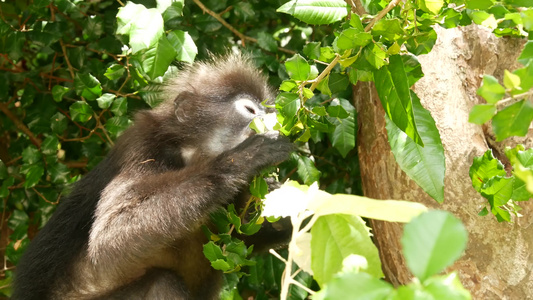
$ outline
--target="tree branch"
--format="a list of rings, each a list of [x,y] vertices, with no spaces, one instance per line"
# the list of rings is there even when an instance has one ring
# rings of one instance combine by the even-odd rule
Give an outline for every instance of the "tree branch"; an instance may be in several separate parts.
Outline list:
[[[386,8],[379,12],[377,16],[373,18],[370,22],[365,28],[365,32],[371,31],[370,30],[375,24],[375,23],[381,19],[391,10],[402,0],[392,0],[387,6]]]
[[[29,130],[25,124],[21,121],[9,110],[8,106],[4,103],[0,103],[0,109],[15,125],[18,129],[28,136],[30,140],[33,144],[39,148],[42,142],[41,140],[34,136],[34,134]]]

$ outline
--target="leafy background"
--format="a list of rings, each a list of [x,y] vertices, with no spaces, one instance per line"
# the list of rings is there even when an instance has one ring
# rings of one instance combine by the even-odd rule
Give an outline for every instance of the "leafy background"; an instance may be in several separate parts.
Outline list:
[[[533,14],[529,0],[496,2],[492,0],[448,1],[353,1],[361,5],[350,7],[342,1],[294,1],[170,0],[122,2],[118,1],[29,0],[0,2],[0,119],[2,123],[0,139],[0,194],[2,209],[0,246],[5,262],[0,291],[9,296],[14,268],[30,240],[48,219],[68,187],[101,161],[118,135],[130,125],[134,111],[158,105],[158,84],[178,70],[181,64],[208,58],[211,54],[237,50],[249,54],[280,91],[276,101],[280,131],[301,147],[280,169],[280,179],[295,179],[308,186],[319,180],[321,189],[331,193],[362,194],[356,149],[357,116],[351,100],[351,85],[361,81],[374,81],[387,118],[387,132],[392,151],[400,167],[436,201],[442,202],[445,164],[440,136],[433,119],[410,88],[423,74],[415,56],[429,52],[437,40],[433,25],[449,28],[474,23],[489,27],[498,36],[528,36],[533,27]],[[514,135],[523,135],[533,118],[533,110],[526,99],[533,84],[533,44],[528,41],[519,60],[525,68],[506,73],[502,84],[487,75],[478,93],[489,103],[475,107],[471,114],[471,121],[480,124],[491,120],[498,140]],[[499,221],[508,221],[517,210],[516,201],[531,199],[533,174],[531,152],[519,147],[507,153],[515,168],[510,178],[490,153],[474,162],[471,172],[474,187],[487,199],[487,208],[482,213],[492,212]],[[240,266],[248,266],[250,275],[239,282],[240,293],[263,297],[279,295],[281,275],[285,266],[272,256],[256,256],[252,263],[238,256],[228,270],[226,287],[237,286]],[[242,230],[230,206],[219,218],[224,230]],[[219,257],[221,246],[212,243],[203,252],[213,261],[222,260],[228,264],[227,256]],[[317,290],[317,284],[306,272],[300,272],[295,278],[303,285]],[[308,291],[291,285],[291,297],[304,298]],[[436,272],[419,271],[416,275],[425,280]],[[227,239],[240,252],[245,252],[239,242]],[[237,297],[236,289],[228,289],[227,297]],[[518,113],[511,123],[501,122]],[[341,224],[355,224],[352,218]],[[330,222],[340,222],[336,215]]]

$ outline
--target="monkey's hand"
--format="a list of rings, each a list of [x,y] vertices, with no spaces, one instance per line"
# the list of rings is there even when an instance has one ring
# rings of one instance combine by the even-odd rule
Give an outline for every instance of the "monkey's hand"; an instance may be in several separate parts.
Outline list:
[[[245,176],[248,181],[251,177],[258,174],[264,168],[268,166],[274,165],[288,159],[290,152],[294,150],[293,146],[287,138],[275,133],[268,132],[264,134],[253,135],[234,148],[222,154],[216,161],[223,162],[234,172],[241,173]]]

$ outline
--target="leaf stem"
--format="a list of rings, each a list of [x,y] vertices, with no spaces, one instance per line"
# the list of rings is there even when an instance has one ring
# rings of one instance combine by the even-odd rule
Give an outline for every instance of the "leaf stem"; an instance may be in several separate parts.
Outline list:
[[[510,103],[514,104],[514,102],[518,102],[520,100],[528,97],[529,96],[533,95],[533,90],[529,90],[528,92],[523,93],[506,98],[499,101],[498,101],[497,105],[499,109],[500,108],[503,106],[505,106]]]

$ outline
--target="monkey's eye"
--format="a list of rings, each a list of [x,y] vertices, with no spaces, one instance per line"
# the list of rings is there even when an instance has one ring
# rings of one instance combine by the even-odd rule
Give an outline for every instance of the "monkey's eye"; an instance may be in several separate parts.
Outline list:
[[[245,106],[245,107],[250,113],[255,115],[256,113],[255,109],[253,107],[249,106]]]
[[[258,105],[251,100],[249,99],[244,98],[240,98],[234,102],[235,108],[237,112],[241,115],[246,118],[253,118],[264,113],[258,106]]]

